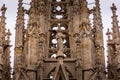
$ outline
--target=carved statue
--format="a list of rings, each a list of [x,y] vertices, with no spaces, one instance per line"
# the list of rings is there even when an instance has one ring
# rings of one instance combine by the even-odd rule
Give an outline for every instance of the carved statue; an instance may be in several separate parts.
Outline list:
[[[65,35],[60,31],[62,30],[58,30],[56,36],[57,41],[58,51],[62,51],[63,49],[63,40],[65,37]]]
[[[65,57],[63,53],[63,49],[64,47],[63,42],[67,34],[68,34],[67,31],[64,31],[60,29],[61,27],[58,23],[58,30],[48,30],[53,33],[54,33],[54,37],[56,38],[57,42],[57,57],[58,55],[61,56]]]
[[[57,43],[58,51],[62,51],[63,49],[63,41],[65,37],[65,33],[61,31],[63,30],[60,29],[60,26],[59,26],[57,31],[53,30],[48,30],[50,31],[54,33],[55,33],[55,38],[57,39]]]
[[[38,17],[38,21],[37,22],[39,30],[39,34],[45,33],[44,29],[45,25],[45,17],[44,12],[45,14],[47,10],[46,9],[45,3],[44,0],[40,0],[38,4],[39,4],[38,10],[40,15]]]

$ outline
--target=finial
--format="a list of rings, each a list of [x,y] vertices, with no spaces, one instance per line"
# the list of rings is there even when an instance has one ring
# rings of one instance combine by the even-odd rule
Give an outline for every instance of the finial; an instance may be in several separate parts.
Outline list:
[[[2,15],[5,15],[5,13],[7,9],[5,6],[5,5],[4,3],[1,9],[2,13]]]
[[[116,10],[117,10],[116,6],[113,2],[111,9],[113,14],[115,15],[116,14]]]
[[[95,0],[96,2],[96,6],[100,7],[98,6],[100,6],[99,2],[101,2],[99,0]]]
[[[101,17],[100,5],[99,1],[100,2],[99,0],[95,0],[96,2],[95,3],[96,7],[94,7],[95,11],[97,16]]]
[[[99,29],[103,29],[103,25],[101,15],[101,10],[99,0],[94,0],[97,1],[95,3],[96,7],[95,5],[93,13],[94,19],[93,17],[94,22],[94,26],[99,28],[96,29],[99,31]]]
[[[112,28],[113,32],[112,30],[113,34],[112,33],[113,37],[113,38],[115,42],[119,40],[119,34],[120,36],[119,29],[119,23],[118,25],[119,22],[117,18],[118,16],[116,13],[117,8],[116,7],[114,3],[113,3],[111,8],[113,16],[112,17],[112,25],[113,27]]]
[[[116,11],[117,9],[115,4],[113,2],[111,9]]]

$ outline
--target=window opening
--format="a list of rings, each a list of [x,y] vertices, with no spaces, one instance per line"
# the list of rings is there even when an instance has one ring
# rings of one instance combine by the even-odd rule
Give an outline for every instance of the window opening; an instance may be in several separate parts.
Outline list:
[[[56,0],[57,2],[61,2],[61,0]]]

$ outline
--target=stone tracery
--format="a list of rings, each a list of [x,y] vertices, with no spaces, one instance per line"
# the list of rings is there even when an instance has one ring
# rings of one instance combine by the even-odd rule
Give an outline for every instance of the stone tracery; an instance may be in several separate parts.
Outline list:
[[[120,40],[119,35],[120,37],[118,22],[116,12],[117,9],[114,3],[111,8],[112,9],[113,17],[112,15],[113,23],[112,21],[113,27],[113,32],[108,31],[107,33],[108,37],[108,63],[108,73],[104,71],[106,70],[105,65],[103,41],[103,28],[101,16],[99,0],[95,0],[95,4],[96,6],[91,10],[86,6],[88,5],[86,0],[32,0],[30,4],[30,8],[29,10],[25,10],[23,7],[23,0],[19,0],[18,9],[18,11],[16,23],[15,51],[14,70],[14,80],[52,80],[50,79],[57,80],[106,80],[106,73],[108,74],[108,78],[112,80],[116,80],[120,79],[120,54],[119,56],[120,50]],[[9,63],[10,63],[9,59],[10,47],[10,35],[11,35],[10,31],[6,32],[5,29],[5,13],[7,8],[6,8],[4,4],[1,9],[2,15],[0,18],[0,74],[0,79],[3,80],[10,80],[10,67]],[[27,11],[27,14],[29,17],[27,28],[25,29],[24,21],[25,11]],[[90,24],[90,20],[88,16],[93,15],[93,25]]]

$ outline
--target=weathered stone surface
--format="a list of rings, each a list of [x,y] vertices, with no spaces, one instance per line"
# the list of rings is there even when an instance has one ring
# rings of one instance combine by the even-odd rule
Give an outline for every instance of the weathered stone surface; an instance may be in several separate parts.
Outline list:
[[[103,80],[107,79],[101,75],[105,76],[104,71],[104,60],[103,44],[103,40],[102,23],[99,6],[99,2],[100,1],[96,0],[96,5],[93,16],[95,17],[94,22],[94,26],[93,28],[90,24],[89,15],[90,15],[89,10],[87,7],[87,1],[85,0],[54,0],[50,0],[46,1],[42,0],[32,0],[30,4],[31,4],[28,15],[29,17],[28,26],[26,30],[27,31],[23,33],[24,29],[24,22],[20,29],[20,24],[24,19],[23,15],[24,11],[21,4],[22,4],[22,0],[19,0],[17,21],[16,32],[16,36],[20,33],[19,38],[16,37],[16,41],[15,58],[16,56],[15,63],[15,71],[14,80],[18,80],[17,75],[18,77],[17,73],[22,74],[21,69],[22,69],[28,80],[46,80],[50,79],[57,80],[88,80],[93,78],[91,77],[97,77],[96,73],[101,73],[100,78]],[[97,65],[102,67],[95,67],[96,63],[98,63],[98,61],[102,61]],[[98,71],[96,69],[103,69]],[[97,30],[94,32],[93,34],[93,30]],[[99,54],[99,57],[95,57],[98,56]],[[19,47],[22,46],[21,48]]]
[[[103,37],[103,27],[101,15],[100,8],[99,0],[95,0],[95,7],[91,10],[86,6],[88,5],[86,0],[31,0],[30,6],[30,10],[25,10],[23,6],[23,0],[19,0],[18,6],[18,10],[16,24],[16,31],[14,55],[14,69],[13,80],[106,80],[106,74],[108,75],[108,79],[111,80],[119,80],[120,78],[120,35],[117,17],[116,12],[117,9],[115,5],[111,7],[113,15],[112,20],[113,18],[113,29],[112,27],[113,32],[108,31],[107,33],[108,37],[108,72],[104,71],[106,70],[105,65]],[[5,29],[5,18],[6,20],[5,13],[7,8],[6,8],[4,4],[1,9],[2,15],[0,18],[0,80],[10,80],[10,54],[9,56],[10,50],[10,35],[11,35],[10,31],[6,32]],[[25,13],[26,11],[29,18],[28,22],[27,29],[25,27],[25,23],[24,19]],[[90,22],[89,17],[91,13],[93,16],[93,25],[90,25]]]
[[[11,34],[9,30],[6,32],[5,29],[6,31],[6,27],[5,23],[6,25],[5,21],[6,19],[5,15],[7,8],[6,9],[5,5],[4,3],[1,9],[2,16],[1,14],[0,19],[0,80],[11,80],[11,76],[10,71],[11,70],[10,67],[11,69],[10,64],[10,46],[11,48],[10,41],[10,36]]]
[[[112,19],[113,20],[112,25],[113,25],[112,28],[112,32],[110,32],[109,29],[107,33],[108,37],[108,79],[113,80],[120,80],[120,37],[119,39],[120,35],[119,28],[116,12],[117,8],[116,8],[115,4],[112,4],[112,5],[111,9],[113,14]]]

